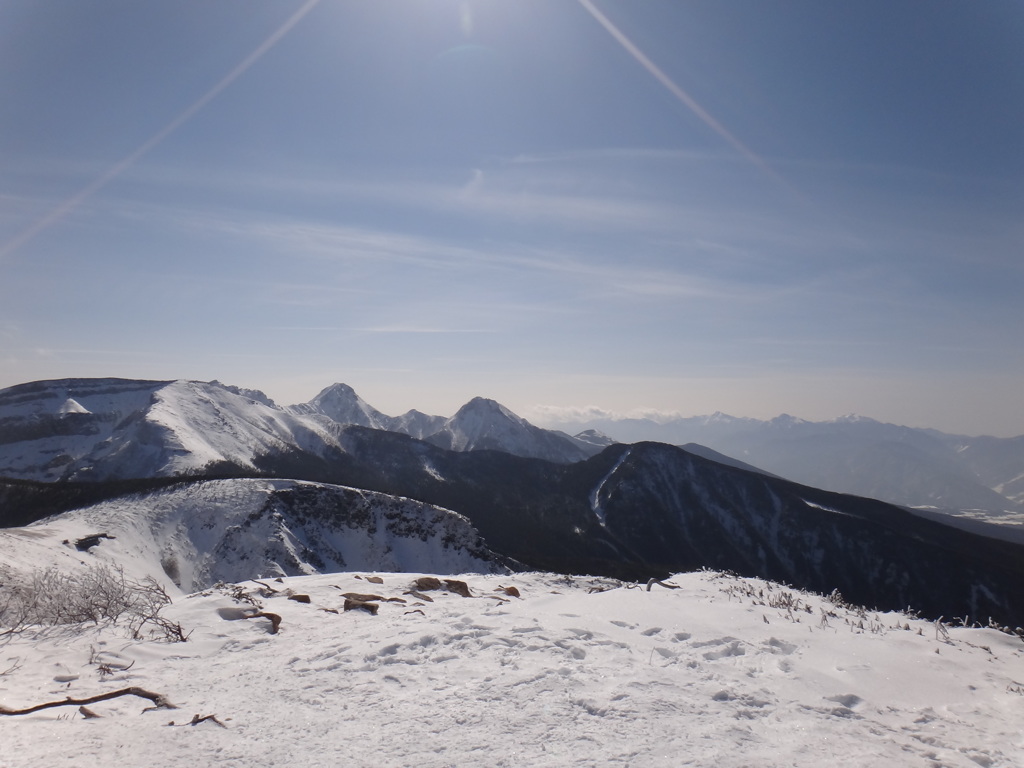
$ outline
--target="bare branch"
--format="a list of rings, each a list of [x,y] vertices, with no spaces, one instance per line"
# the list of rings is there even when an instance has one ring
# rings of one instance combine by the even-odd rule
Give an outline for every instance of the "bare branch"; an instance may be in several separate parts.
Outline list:
[[[169,702],[162,694],[150,692],[138,687],[130,687],[116,691],[81,699],[68,698],[61,701],[49,702],[21,709],[10,709],[0,705],[0,715],[23,715],[49,708],[65,706],[81,706],[128,695],[144,698],[153,702],[156,708],[176,709],[177,707]]]

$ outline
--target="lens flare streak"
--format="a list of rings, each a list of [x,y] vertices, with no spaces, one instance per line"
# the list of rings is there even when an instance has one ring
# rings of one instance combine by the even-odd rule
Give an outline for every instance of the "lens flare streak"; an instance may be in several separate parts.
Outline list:
[[[730,132],[709,113],[692,97],[680,87],[660,68],[651,60],[589,0],[578,0],[584,9],[642,66],[671,93],[713,131],[757,167],[792,192],[796,193],[786,180],[779,176],[765,161]]]
[[[163,141],[172,133],[189,120],[241,76],[275,45],[321,1],[309,0],[290,17],[248,56],[211,88],[145,142],[77,193],[59,204],[44,216],[0,247],[0,259],[9,256],[40,233],[57,223],[99,190],[103,188]]]

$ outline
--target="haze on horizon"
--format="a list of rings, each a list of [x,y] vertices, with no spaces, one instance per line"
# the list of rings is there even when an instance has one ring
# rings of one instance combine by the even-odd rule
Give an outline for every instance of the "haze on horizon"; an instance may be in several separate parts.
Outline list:
[[[380,411],[450,414],[476,394],[494,399],[530,419],[560,407],[770,417],[785,412],[816,421],[848,414],[966,434],[1024,435],[1024,6],[1014,0],[921,3],[906,1],[703,3],[674,0],[399,0],[389,3],[307,0],[245,3],[11,0],[0,13],[0,387],[59,377],[193,378],[261,389],[283,405],[306,401],[332,382],[346,382]]]

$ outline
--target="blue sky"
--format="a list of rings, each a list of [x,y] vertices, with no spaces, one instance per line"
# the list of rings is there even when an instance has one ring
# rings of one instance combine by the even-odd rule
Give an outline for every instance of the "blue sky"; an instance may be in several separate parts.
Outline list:
[[[0,387],[43,378],[104,376],[212,379],[263,390],[283,404],[306,401],[331,382],[347,382],[381,411],[450,414],[474,395],[490,396],[531,419],[587,406],[621,414],[638,410],[826,419],[853,412],[887,421],[972,434],[1024,434],[1024,5],[1016,0],[973,2],[593,0],[241,0],[140,3],[135,0],[5,0],[0,15]]]

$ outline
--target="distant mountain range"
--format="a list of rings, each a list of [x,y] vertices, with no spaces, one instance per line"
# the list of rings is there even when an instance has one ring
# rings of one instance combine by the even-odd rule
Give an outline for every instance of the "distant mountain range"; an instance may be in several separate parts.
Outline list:
[[[353,553],[375,548],[397,569],[405,563],[446,525],[453,531],[425,550],[438,557],[419,570],[443,570],[455,563],[501,564],[517,561],[529,568],[642,579],[705,566],[765,577],[820,592],[841,591],[848,599],[879,608],[914,607],[928,615],[994,617],[1003,622],[1024,623],[1024,545],[963,532],[882,502],[820,490],[768,475],[713,452],[657,443],[611,444],[597,433],[570,435],[535,427],[493,401],[476,398],[447,420],[415,413],[392,419],[365,404],[348,386],[334,385],[303,406],[280,407],[257,391],[194,381],[153,382],[104,379],[37,382],[0,391],[0,478],[0,524],[22,524],[43,515],[75,513],[93,533],[131,524],[167,531],[155,540],[174,541],[175,573],[278,573],[351,567]],[[402,514],[380,517],[380,509],[400,510]]]
[[[879,499],[908,506],[929,506],[952,510],[986,510],[994,517],[1007,510],[1017,517],[1024,513],[1024,436],[1012,438],[972,437],[882,423],[865,417],[849,416],[826,422],[812,422],[785,415],[766,421],[718,414],[661,421],[646,419],[602,419],[554,422],[553,426],[571,433],[593,429],[625,443],[647,440],[680,445],[700,445],[765,471],[812,486]]]

